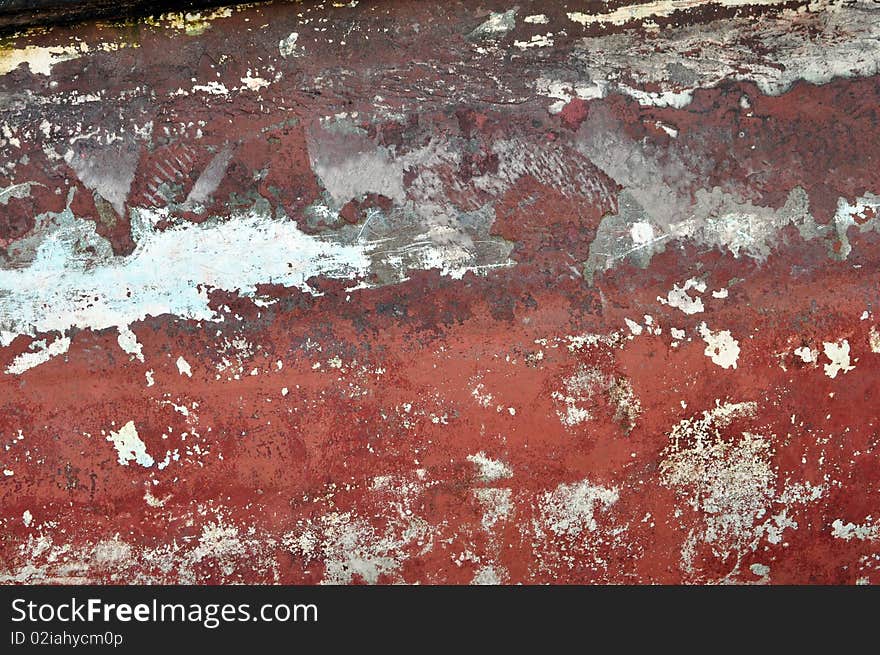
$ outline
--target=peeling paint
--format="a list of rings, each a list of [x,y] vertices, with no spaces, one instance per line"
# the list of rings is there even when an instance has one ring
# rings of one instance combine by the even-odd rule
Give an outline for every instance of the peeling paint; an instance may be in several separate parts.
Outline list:
[[[0,581],[8,583],[187,584],[867,584],[879,581],[877,499],[878,294],[878,28],[873,3],[659,2],[598,7],[441,5],[427,0],[380,11],[369,3],[265,3],[116,24],[89,22],[12,35],[0,55],[0,465]]]

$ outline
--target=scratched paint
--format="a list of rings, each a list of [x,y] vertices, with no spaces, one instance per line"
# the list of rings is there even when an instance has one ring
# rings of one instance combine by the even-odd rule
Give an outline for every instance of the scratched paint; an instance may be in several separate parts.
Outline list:
[[[618,3],[594,9],[557,3],[361,2],[264,3],[117,23],[88,23],[12,35],[0,49],[0,298],[0,581],[40,583],[797,583],[871,584],[880,581],[880,485],[876,401],[880,388],[879,167],[880,12],[875,3],[740,1]]]

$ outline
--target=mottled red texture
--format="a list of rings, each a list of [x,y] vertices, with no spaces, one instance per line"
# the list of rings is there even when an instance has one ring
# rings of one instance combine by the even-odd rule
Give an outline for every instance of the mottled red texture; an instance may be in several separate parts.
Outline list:
[[[237,12],[196,38],[141,26],[138,47],[57,64],[52,77],[63,91],[107,90],[106,100],[52,116],[54,122],[91,121],[129,131],[128,120],[152,121],[153,147],[141,153],[127,205],[170,208],[161,226],[227,215],[260,199],[311,234],[331,235],[344,224],[362,224],[371,208],[389,212],[394,202],[378,190],[347,201],[335,219],[309,224],[302,211],[325,192],[310,160],[308,135],[324,116],[349,111],[368,143],[402,157],[436,140],[464,153],[458,165],[424,161],[402,172],[405,193],[426,169],[436,174],[438,199],[464,212],[494,202],[491,233],[513,243],[512,266],[456,279],[413,269],[400,284],[351,291],[352,281],[312,279],[317,296],[267,282],[256,291],[278,302],[262,307],[236,289],[206,290],[223,322],[196,322],[165,315],[132,324],[146,362],[121,351],[115,329],[72,331],[70,351],[19,375],[0,374],[0,428],[8,477],[0,477],[0,568],[12,577],[30,564],[43,569],[28,581],[319,583],[338,554],[328,516],[365,527],[358,547],[369,548],[393,533],[395,565],[378,570],[376,582],[469,583],[489,564],[509,583],[660,583],[759,582],[767,565],[772,583],[880,583],[878,540],[834,537],[832,524],[876,522],[880,487],[878,415],[880,356],[869,343],[880,312],[880,244],[875,233],[848,232],[852,251],[844,262],[829,258],[836,235],[805,242],[792,226],[784,227],[765,262],[685,242],[672,242],[643,269],[623,260],[588,284],[582,270],[602,219],[618,211],[618,183],[577,150],[578,133],[596,106],[608,111],[623,134],[691,168],[683,193],[718,187],[750,203],[780,207],[796,185],[806,189],[817,222],[831,221],[838,201],[880,189],[880,78],[840,79],[819,87],[801,82],[779,97],[764,96],[749,82],[699,90],[685,109],[643,107],[623,96],[568,102],[559,114],[548,114],[544,101],[501,102],[532,91],[507,68],[498,67],[509,89],[499,92],[479,74],[460,79],[412,59],[435,48],[438,62],[453,56],[478,21],[461,19],[463,4],[388,3],[400,31],[366,42],[345,21],[384,26],[380,14],[341,9],[328,35],[350,39],[348,47],[310,42],[310,56],[276,63],[286,77],[256,94],[168,95],[197,77],[233,87],[295,24],[286,5]],[[727,403],[756,403],[756,411],[711,428],[713,443],[735,448],[751,433],[765,442],[769,475],[758,510],[742,529],[712,538],[709,526],[719,517],[696,490],[664,478],[674,426]],[[10,249],[33,229],[35,214],[62,210],[70,187],[75,218],[94,221],[120,257],[135,249],[126,215],[102,224],[95,197],[63,163],[48,162],[36,141],[21,146],[31,157],[0,188],[25,179],[36,182],[29,196],[0,206],[0,240]],[[577,530],[547,528],[546,494],[585,481],[618,494],[606,508],[598,500]],[[503,165],[493,147],[512,139],[538,163],[496,196],[474,182]],[[104,433],[131,421],[156,463],[176,450],[181,457],[163,468],[121,464]],[[230,166],[202,210],[182,206],[201,172],[225,146]],[[706,355],[699,324],[735,336],[740,349],[736,368],[720,368]],[[691,316],[659,301],[676,285],[695,277],[706,282],[705,311]],[[566,425],[566,379],[588,370],[593,387],[575,403],[591,418]],[[823,343],[848,340],[853,370],[828,378]],[[240,546],[190,557],[214,524],[233,529]],[[480,489],[509,489],[509,511],[490,522]],[[42,89],[46,79],[19,70],[0,79],[6,92]],[[479,453],[504,463],[513,474],[486,481],[470,458]],[[0,352],[3,370],[33,341],[20,336]],[[295,545],[309,525],[321,535],[310,557]],[[786,494],[794,486],[822,489],[810,502],[791,501]],[[537,155],[563,161],[556,181],[545,176]],[[39,550],[25,510],[55,546]],[[131,549],[111,558],[95,545],[118,540]],[[779,540],[757,527],[783,514]],[[629,388],[640,408],[629,416],[619,400]],[[803,346],[818,351],[818,363],[805,362],[792,351]],[[426,528],[417,538],[400,535],[415,517]],[[368,581],[352,569],[328,579],[354,583]],[[399,116],[373,111],[378,94]],[[546,57],[564,60],[565,36]],[[428,95],[456,84],[461,97]],[[317,70],[328,76],[320,90],[309,86]],[[181,355],[192,368],[192,378],[177,372]],[[675,139],[655,126],[658,121],[679,131]],[[77,27],[88,36],[111,28]],[[431,25],[419,34],[400,26]],[[632,335],[625,318],[645,330]],[[242,243],[242,257],[260,257]],[[234,338],[248,345],[233,354]]]
[[[784,542],[746,555],[742,566],[758,561],[772,566],[775,582],[839,583],[876,575],[869,543],[832,540],[828,527],[837,517],[858,523],[879,491],[874,454],[878,445],[875,413],[880,357],[868,349],[868,323],[856,320],[863,308],[878,306],[878,277],[872,273],[853,278],[846,263],[792,273],[792,263],[822,258],[820,251],[795,245],[789,256],[774,256],[762,270],[749,271],[727,256],[703,255],[710,287],[750,273],[725,300],[714,300],[699,318],[739,336],[742,349],[737,370],[721,370],[705,357],[699,339],[671,348],[669,335],[635,337],[621,349],[600,345],[566,349],[566,336],[621,327],[624,318],[649,311],[661,326],[691,327],[697,320],[655,303],[676,276],[669,275],[697,255],[665,256],[636,281],[632,271],[621,270],[590,291],[576,281],[511,270],[455,282],[424,272],[401,286],[357,293],[348,303],[340,290],[297,306],[263,312],[259,321],[229,322],[219,329],[229,335],[241,333],[261,351],[244,361],[242,379],[215,381],[216,328],[162,319],[132,326],[144,346],[146,365],[122,357],[111,332],[77,334],[66,361],[55,359],[20,377],[2,377],[4,435],[23,427],[27,437],[6,456],[16,475],[3,482],[7,516],[18,516],[29,508],[75,530],[74,544],[120,535],[138,548],[197,537],[203,527],[193,505],[214,501],[222,505],[227,522],[255,528],[266,537],[287,531],[301,518],[330,510],[355,511],[380,525],[388,509],[370,484],[377,474],[407,477],[423,467],[432,486],[412,495],[412,510],[438,529],[432,552],[407,544],[402,578],[409,582],[470,582],[474,563],[450,566],[451,554],[468,547],[496,555],[514,582],[668,582],[714,580],[731,571],[733,560],[713,556],[706,545],[696,549],[694,575],[684,576],[677,565],[686,531],[704,519],[655,480],[671,426],[720,402],[758,402],[756,417],[737,420],[721,432],[732,441],[745,429],[772,439],[778,492],[788,479],[822,485],[825,474],[838,481],[820,501],[788,511],[799,528],[785,532]],[[536,546],[548,571],[534,572],[534,547],[528,534],[537,493],[583,479],[620,489],[620,502],[596,517],[600,530],[627,526],[613,544],[546,536]],[[571,429],[561,425],[552,393],[583,363],[629,380],[644,409],[629,434],[614,419],[614,407],[601,395],[588,407],[595,419]],[[500,483],[512,489],[513,510],[490,538],[480,530],[481,513],[469,490],[482,486],[466,456],[480,451],[507,462],[515,474]],[[162,471],[117,465],[115,452],[99,431],[132,419],[150,453],[200,444],[206,455],[185,457]],[[834,381],[791,355],[791,348],[848,338],[857,361],[855,370]],[[200,581],[270,581],[266,572],[253,571],[244,552],[233,561],[234,574],[197,570]],[[314,582],[320,578],[320,562],[307,566],[288,554],[278,582]],[[22,564],[14,544],[28,536],[22,524],[10,526],[3,541],[6,566]],[[192,427],[164,400],[197,408],[199,437],[180,438]],[[193,379],[181,376],[174,364],[181,353],[192,363]],[[412,403],[414,425],[405,429],[399,422],[402,403]],[[483,408],[470,392],[479,382],[494,400]],[[321,499],[330,483],[350,488],[327,501]],[[154,509],[143,502],[146,489],[166,504]],[[148,569],[141,573],[172,581],[176,575]],[[143,387],[146,369],[154,369],[155,387]],[[873,254],[859,261],[871,271],[879,264]],[[89,567],[88,577],[108,580],[98,567]],[[332,357],[341,358],[342,369],[327,368]],[[308,341],[322,343],[321,353],[308,350]],[[428,416],[448,416],[446,424],[434,424]],[[547,349],[536,339],[562,340]],[[876,242],[857,245],[876,253]],[[3,353],[5,366],[18,348]]]

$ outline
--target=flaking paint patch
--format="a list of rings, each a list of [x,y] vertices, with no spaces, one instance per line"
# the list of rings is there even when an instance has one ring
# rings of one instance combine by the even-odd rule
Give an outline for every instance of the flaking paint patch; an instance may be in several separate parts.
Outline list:
[[[45,341],[32,343],[31,347],[41,343],[43,347],[31,352],[26,352],[17,356],[9,366],[5,370],[6,374],[20,375],[26,371],[46,362],[53,358],[68,352],[71,342],[70,337],[59,337],[46,346]]]
[[[685,282],[682,286],[674,285],[672,290],[669,291],[666,298],[658,297],[658,299],[662,304],[666,304],[677,309],[688,315],[703,312],[705,308],[700,297],[693,297],[687,293],[690,289],[699,294],[705,292],[707,287],[704,281],[692,278]]]
[[[624,320],[630,332],[633,336],[637,336],[641,335],[643,331],[643,327],[639,324],[631,319],[625,318]]]
[[[704,6],[731,7],[752,7],[785,5],[785,0],[688,0],[684,2],[677,0],[653,0],[649,2],[634,4],[626,4],[606,13],[567,12],[568,19],[573,22],[586,26],[597,24],[606,24],[623,25],[630,22],[652,20],[656,18],[664,18],[672,16],[678,13]]]
[[[794,349],[794,354],[800,358],[803,363],[807,364],[818,362],[818,351],[807,346],[802,346]]]
[[[880,333],[876,326],[872,326],[869,331],[868,340],[869,345],[871,352],[876,354],[880,354]]]
[[[214,10],[190,12],[169,12],[154,18],[150,17],[143,20],[146,24],[183,32],[189,36],[198,36],[212,28],[214,22],[219,19],[232,17],[233,11],[239,7],[222,7]],[[243,9],[247,5],[239,5]]]
[[[42,46],[30,45],[19,48],[0,50],[0,75],[6,75],[25,63],[32,73],[47,76],[51,75],[53,67],[62,62],[82,57],[92,52],[111,52],[124,47],[138,47],[137,43],[111,42],[106,42],[90,45],[84,42],[69,45]]]
[[[660,100],[667,105],[684,106],[694,89],[714,87],[725,80],[747,80],[755,82],[764,94],[777,95],[788,91],[798,79],[821,85],[836,78],[874,75],[880,68],[880,53],[875,46],[880,27],[876,20],[864,20],[865,13],[878,11],[876,5],[869,2],[856,2],[848,8],[820,0],[797,12],[782,12],[776,16],[763,16],[760,21],[748,18],[719,21],[695,29],[690,25],[668,25],[645,40],[640,30],[630,29],[618,34],[594,36],[584,40],[575,57],[584,70],[586,79],[595,81],[606,90],[616,88],[622,70],[630,78],[638,81],[632,97],[650,104]],[[650,25],[650,13],[660,5],[667,11],[688,10],[674,2],[648,2],[619,8],[609,15],[574,12],[575,21],[585,25],[620,24],[641,20]],[[741,5],[772,6],[783,2],[760,1]],[[791,29],[792,22],[803,25],[804,29]],[[656,88],[648,93],[643,88],[652,84]],[[563,80],[559,83],[577,84],[576,80]],[[747,98],[742,109],[750,109]],[[550,112],[562,109],[554,104]]]
[[[471,491],[483,509],[483,516],[481,522],[482,527],[488,532],[491,532],[499,522],[508,519],[512,513],[513,507],[512,490],[508,488],[476,488]]]
[[[855,369],[850,360],[850,345],[847,339],[843,339],[835,342],[823,342],[823,352],[830,361],[824,365],[825,374],[830,378],[834,379],[839,373],[845,374]]]
[[[561,484],[551,491],[544,493],[539,502],[541,517],[540,521],[536,526],[536,530],[539,534],[547,530],[557,535],[570,536],[577,536],[585,532],[594,532],[598,526],[596,513],[610,509],[619,499],[618,489],[592,484],[588,479],[569,484]]]
[[[227,263],[184,248],[163,252],[203,267],[181,272],[202,291],[195,308],[163,307],[115,315],[105,328],[38,329],[28,323],[0,335],[7,346],[71,336],[70,355],[6,382],[0,469],[7,487],[2,580],[19,582],[518,583],[804,582],[877,581],[876,540],[858,538],[874,525],[873,419],[863,400],[875,394],[877,356],[867,355],[876,301],[876,199],[869,158],[843,136],[872,137],[871,84],[876,24],[863,6],[781,19],[785,12],[712,21],[705,5],[653,30],[591,26],[587,39],[555,8],[537,28],[522,20],[507,34],[464,45],[460,38],[488,15],[477,8],[440,7],[419,2],[418,18],[377,17],[352,25],[348,8],[318,22],[298,5],[299,58],[280,57],[287,4],[248,9],[251,29],[187,36],[150,31],[152,63],[119,77],[102,73],[127,63],[123,54],[85,58],[75,93],[60,76],[44,80],[18,69],[1,126],[5,271],[27,270],[59,238],[90,271],[116,271],[126,263],[92,227],[91,200],[116,191],[126,206],[116,225],[136,249],[202,221],[196,246],[217,236],[252,239],[253,231],[222,230],[244,216],[297,225],[308,239],[363,255],[363,267],[331,272],[315,264],[301,286],[262,261],[254,275],[224,274]],[[697,317],[669,305],[669,291],[691,279],[706,283],[684,294],[702,303],[706,323],[736,335],[748,356],[738,368],[706,375]],[[127,140],[139,146],[142,159],[129,196],[113,183],[87,186],[59,153],[87,154]],[[119,466],[104,440],[107,417],[132,417],[156,466]],[[846,336],[856,365],[831,392],[815,380],[823,343]],[[215,188],[182,209],[195,181],[230,143],[228,166],[214,166]],[[144,189],[154,162],[187,164],[159,196]],[[563,490],[552,504],[544,498],[581,480],[620,496],[611,504]],[[676,421],[699,427],[703,414],[683,418],[719,397],[702,434],[685,439]],[[737,79],[754,79],[776,92],[794,79],[818,80],[777,98]],[[536,103],[532,78],[546,80],[551,115]],[[805,151],[827,159],[827,175],[811,173]],[[553,35],[553,46],[518,48],[537,33]],[[570,426],[557,418],[569,408],[592,419]],[[186,44],[173,59],[161,51],[162,40]],[[542,521],[570,512],[556,532]],[[379,44],[382,29],[395,36],[393,49]],[[287,257],[256,240],[253,251]],[[132,527],[140,519],[156,527],[149,535]],[[175,368],[181,354],[194,379]],[[196,503],[190,490],[217,500]],[[495,478],[500,464],[515,474]],[[82,506],[99,519],[83,522]],[[66,279],[63,268],[43,280]]]
[[[476,573],[471,583],[473,585],[493,586],[503,584],[505,576],[498,571],[495,566],[487,565],[481,567]]]
[[[79,249],[88,243],[77,241],[77,234],[62,227],[48,235],[37,248],[33,262],[22,268],[0,270],[0,328],[11,334],[31,334],[56,330],[64,332],[73,327],[99,329],[128,325],[145,317],[166,314],[199,320],[215,320],[206,292],[206,288],[239,289],[244,294],[254,294],[257,283],[272,282],[308,289],[306,279],[323,273],[347,278],[366,270],[368,260],[362,247],[340,246],[304,234],[291,222],[279,222],[258,214],[241,214],[226,220],[197,225],[187,224],[164,231],[153,229],[163,214],[143,209],[135,210],[138,244],[133,254],[124,258],[111,257],[88,260]],[[240,244],[246,243],[263,254],[258,258],[242,258]],[[48,279],[56,280],[50,288],[45,285]]]
[[[142,362],[145,362],[142,347],[133,331],[127,326],[122,326],[118,330],[117,342],[122,350]]]
[[[478,472],[478,478],[483,482],[492,482],[500,479],[512,477],[513,473],[512,469],[502,461],[488,457],[483,451],[472,455],[468,455],[467,460],[474,464],[477,468]]]
[[[369,521],[350,512],[330,512],[308,522],[295,532],[285,537],[285,544],[294,552],[305,558],[307,562],[314,560],[323,561],[324,571],[321,584],[345,584],[357,579],[373,585],[379,582],[380,576],[394,579],[407,556],[404,547],[415,542],[426,544],[430,529],[426,522],[414,514],[410,508],[410,495],[404,490],[402,494],[399,489],[391,488],[391,495],[401,512],[399,517],[393,518],[383,528],[375,526]]]
[[[515,40],[513,46],[525,51],[530,48],[541,48],[552,47],[554,44],[553,33],[548,33],[544,35],[536,35],[525,41]]]
[[[184,375],[188,377],[192,377],[192,373],[191,368],[189,363],[183,356],[179,356],[176,361],[176,366],[180,375]]]
[[[832,536],[838,539],[849,541],[854,539],[864,541],[873,541],[880,540],[880,521],[872,520],[872,517],[868,516],[864,523],[856,524],[849,522],[844,523],[841,519],[835,519],[832,524]]]
[[[679,423],[671,434],[672,442],[661,465],[661,473],[664,484],[689,490],[688,502],[694,510],[702,511],[706,524],[699,534],[692,532],[691,536],[713,545],[719,556],[725,557],[731,553],[740,557],[753,541],[755,522],[764,514],[773,494],[774,473],[770,459],[770,443],[761,436],[745,432],[737,439],[724,438],[719,430],[726,421],[740,413],[753,411],[754,404],[727,404],[705,413],[700,420]],[[693,571],[693,550],[696,540],[685,541],[682,551],[682,568],[686,571]]]
[[[470,33],[469,38],[477,39],[494,38],[498,38],[505,35],[515,28],[515,17],[519,9],[515,7],[504,12],[492,12],[487,19]]]
[[[106,440],[112,443],[117,452],[117,458],[120,465],[126,466],[131,460],[142,466],[148,468],[153,466],[154,462],[153,457],[148,454],[144,443],[140,438],[133,421],[129,421],[117,431],[110,431]]]
[[[734,339],[729,330],[722,330],[714,331],[710,330],[704,321],[698,327],[698,332],[702,338],[706,343],[704,354],[708,357],[717,365],[725,369],[733,368],[737,369],[737,361],[740,353],[740,349],[738,341]]]
[[[284,58],[302,56],[304,52],[301,46],[297,46],[297,42],[299,38],[299,34],[296,32],[291,32],[290,34],[279,42],[279,53]]]

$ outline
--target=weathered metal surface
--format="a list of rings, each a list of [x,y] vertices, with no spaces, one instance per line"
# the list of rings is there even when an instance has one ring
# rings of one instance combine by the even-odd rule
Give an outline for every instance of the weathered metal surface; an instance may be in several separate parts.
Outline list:
[[[646,5],[426,2],[263,4],[127,24],[90,24],[17,35],[0,52],[0,254],[1,579],[7,582],[868,583],[880,581],[878,244],[880,14],[873,3],[655,2]]]

